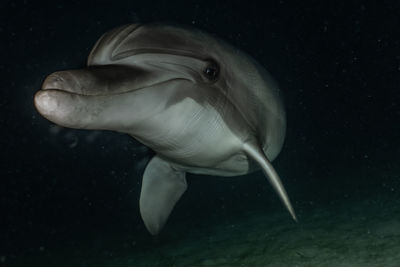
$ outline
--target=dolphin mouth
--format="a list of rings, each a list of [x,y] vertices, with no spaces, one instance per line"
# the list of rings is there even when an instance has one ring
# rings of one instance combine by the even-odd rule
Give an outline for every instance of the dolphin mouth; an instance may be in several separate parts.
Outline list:
[[[130,92],[139,89],[135,86],[132,86],[132,82],[129,81],[133,79],[139,80],[140,73],[131,69],[114,67],[93,67],[84,69],[61,71],[53,73],[46,77],[42,85],[41,90],[44,91],[54,90],[66,93],[85,96],[103,96],[112,95]],[[110,69],[115,70],[109,74],[107,74],[107,70],[110,73]]]
[[[59,91],[70,94],[85,96],[110,96],[133,92],[177,80],[189,80],[196,83],[196,81],[188,76],[182,75],[171,74],[171,72],[159,72],[147,70],[138,67],[114,65],[106,65],[102,66],[92,66],[82,69],[61,71],[53,73],[46,77],[41,87],[41,91]]]

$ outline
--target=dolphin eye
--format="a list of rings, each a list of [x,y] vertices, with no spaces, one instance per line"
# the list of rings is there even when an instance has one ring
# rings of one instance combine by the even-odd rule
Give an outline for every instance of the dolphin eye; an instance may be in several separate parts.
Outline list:
[[[218,75],[219,69],[218,71],[218,66],[215,64],[210,64],[212,65],[208,65],[204,70],[204,73],[207,78],[207,79],[211,81],[216,79]]]

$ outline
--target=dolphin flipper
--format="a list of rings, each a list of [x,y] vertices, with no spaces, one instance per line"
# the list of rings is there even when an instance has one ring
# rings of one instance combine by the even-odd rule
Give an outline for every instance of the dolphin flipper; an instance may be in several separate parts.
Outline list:
[[[154,235],[158,234],[164,225],[177,201],[187,189],[186,173],[182,171],[178,171],[172,168],[170,164],[166,161],[155,155],[150,161],[145,170],[143,178],[139,204],[142,218],[146,227],[150,233]]]
[[[243,149],[248,156],[258,163],[264,173],[272,186],[277,193],[282,202],[285,206],[291,215],[293,219],[297,222],[297,218],[286,191],[278,175],[270,162],[264,152],[256,141],[248,141],[243,144]]]

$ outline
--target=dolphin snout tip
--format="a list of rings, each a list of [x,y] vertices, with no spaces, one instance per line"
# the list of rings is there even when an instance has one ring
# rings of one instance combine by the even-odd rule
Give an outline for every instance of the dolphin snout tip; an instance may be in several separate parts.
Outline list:
[[[56,98],[57,97],[52,96],[50,91],[40,90],[35,94],[34,99],[34,104],[36,108],[39,112],[40,113],[44,115],[47,114],[52,113],[56,110],[58,106],[58,102]]]

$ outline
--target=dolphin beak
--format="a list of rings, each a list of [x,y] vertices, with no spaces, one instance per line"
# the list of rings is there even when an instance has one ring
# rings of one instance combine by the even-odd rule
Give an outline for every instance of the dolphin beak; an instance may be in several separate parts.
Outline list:
[[[90,67],[82,69],[61,71],[50,74],[44,81],[41,89],[46,90],[55,89],[75,94],[90,96],[107,95],[123,93],[136,89],[140,84],[138,83],[144,75],[144,71],[136,68],[130,67],[110,65],[104,66]]]
[[[39,113],[52,122],[61,126],[80,129],[112,130],[122,132],[130,132],[133,126],[157,110],[162,110],[166,104],[164,95],[170,95],[177,88],[191,82],[179,79],[168,80],[169,76],[159,76],[134,69],[121,66],[107,66],[91,67],[86,69],[57,72],[50,75],[45,79],[41,90],[34,95],[34,104]],[[104,73],[107,68],[112,73]],[[159,101],[155,101],[155,96],[159,97]]]
[[[34,103],[36,108],[43,116],[52,121],[65,127],[80,128],[91,128],[90,124],[94,122],[100,111],[99,107],[104,106],[106,99],[111,99],[111,96],[115,96],[135,90],[141,85],[138,81],[142,81],[145,77],[144,72],[136,68],[130,67],[110,65],[102,66],[90,67],[82,69],[61,71],[50,74],[44,81],[41,89],[34,95]],[[80,120],[85,118],[84,122]]]

